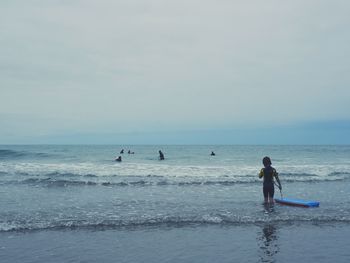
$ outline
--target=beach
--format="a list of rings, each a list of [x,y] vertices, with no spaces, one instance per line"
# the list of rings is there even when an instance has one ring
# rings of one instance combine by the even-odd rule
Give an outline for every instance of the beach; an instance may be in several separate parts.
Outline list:
[[[0,229],[0,256],[3,262],[257,262],[348,262],[350,258],[349,246],[350,218],[350,193],[348,189],[350,174],[350,146],[168,146],[164,145],[138,146],[113,145],[103,146],[56,146],[52,145],[26,146],[3,145],[0,149],[0,192],[1,196]],[[283,184],[283,197],[320,201],[320,207],[314,208],[289,207],[276,204],[268,206],[263,204],[262,184],[257,175],[262,166],[261,158],[269,154]],[[135,155],[123,154],[121,164],[113,161],[122,148],[135,150]],[[165,153],[165,161],[158,161],[158,149]],[[275,197],[280,197],[281,193],[276,189]],[[216,156],[210,156],[211,151],[215,151]]]

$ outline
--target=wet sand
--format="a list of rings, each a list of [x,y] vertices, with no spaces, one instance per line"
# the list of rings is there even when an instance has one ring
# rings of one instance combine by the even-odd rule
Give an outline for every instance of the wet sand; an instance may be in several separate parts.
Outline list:
[[[265,223],[260,225],[241,225],[221,226],[217,225],[176,227],[141,227],[120,229],[88,230],[54,230],[19,232],[8,232],[0,234],[0,252],[1,262],[132,262],[300,262],[349,262],[350,258],[350,227],[348,223],[343,223],[315,225],[311,223],[283,224],[273,224]]]

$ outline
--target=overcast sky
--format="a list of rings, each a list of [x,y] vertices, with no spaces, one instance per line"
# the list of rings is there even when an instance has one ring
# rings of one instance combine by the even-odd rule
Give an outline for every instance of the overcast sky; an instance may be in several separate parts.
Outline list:
[[[33,0],[1,0],[0,8],[0,143],[150,143],[250,143],[302,143],[310,138],[320,138],[313,143],[350,143],[347,135],[350,130],[350,2],[345,0],[324,1],[320,0],[255,1],[217,0],[49,0],[45,1]],[[292,130],[304,134],[300,140],[292,134],[282,138],[278,133]],[[211,140],[216,132],[220,132],[220,141]],[[155,133],[169,134],[157,141]],[[264,141],[258,140],[261,130],[265,131]],[[200,132],[202,140],[196,140]],[[332,133],[323,133],[330,128]]]

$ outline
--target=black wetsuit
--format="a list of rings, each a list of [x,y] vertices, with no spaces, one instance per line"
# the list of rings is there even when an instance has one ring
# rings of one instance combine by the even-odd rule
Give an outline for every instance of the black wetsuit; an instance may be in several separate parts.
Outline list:
[[[160,160],[164,160],[164,155],[160,150],[159,152],[159,158]]]
[[[261,170],[261,174],[262,172],[264,178],[263,185],[263,193],[265,198],[268,198],[269,195],[272,199],[274,196],[274,181],[273,177],[275,176],[276,171],[273,167],[269,166],[269,167],[264,168]]]

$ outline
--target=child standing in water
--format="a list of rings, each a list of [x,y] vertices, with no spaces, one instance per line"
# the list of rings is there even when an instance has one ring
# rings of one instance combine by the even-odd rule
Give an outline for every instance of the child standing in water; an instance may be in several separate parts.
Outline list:
[[[259,174],[259,178],[263,178],[263,191],[264,199],[265,203],[273,203],[274,191],[274,179],[275,177],[278,184],[279,189],[282,190],[282,188],[278,175],[277,171],[271,165],[272,163],[270,158],[266,156],[266,157],[263,158],[263,162],[264,168],[262,168]]]

